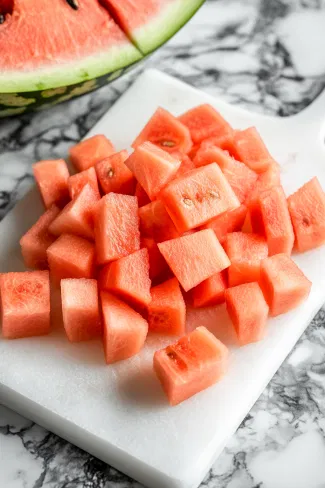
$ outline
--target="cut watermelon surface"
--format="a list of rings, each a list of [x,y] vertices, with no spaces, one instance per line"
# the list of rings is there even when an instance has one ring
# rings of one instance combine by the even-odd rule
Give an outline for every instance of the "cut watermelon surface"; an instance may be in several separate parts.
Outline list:
[[[276,316],[287,312],[295,308],[308,297],[311,287],[311,283],[290,257],[285,254],[278,254],[262,261],[261,268],[260,284],[264,294],[265,298],[269,305],[271,315]]]
[[[266,302],[258,283],[252,283],[242,284],[232,288],[228,288],[225,293],[226,306],[236,332],[239,344],[244,345],[261,340],[264,337],[269,308]]]
[[[170,273],[170,270],[165,260],[160,251],[156,242],[152,238],[148,238],[142,237],[141,240],[141,248],[144,247],[148,250],[149,256],[149,275],[151,280],[156,281],[161,281],[165,278],[166,279]]]
[[[83,171],[88,169],[93,166],[100,161],[111,155],[115,152],[113,144],[103,135],[96,135],[81,142],[70,148],[69,153],[70,159],[77,171]]]
[[[177,342],[155,353],[154,358],[154,368],[171,405],[176,405],[197,393],[207,388],[218,381],[225,373],[227,366],[229,353],[227,347],[223,344],[211,333],[204,327],[199,327],[188,335],[183,337]]]
[[[258,173],[262,173],[268,169],[272,164],[277,164],[269,152],[255,127],[251,127],[242,131],[236,131],[234,137],[235,149],[240,161],[244,163],[250,168]]]
[[[137,146],[133,153],[125,162],[126,165],[132,172],[151,200],[155,199],[159,193],[175,175],[181,164],[180,160],[156,146],[150,142],[145,142],[138,146]]]
[[[137,199],[133,196],[110,193],[102,198],[97,209],[95,217],[95,238],[98,264],[102,265],[125,256],[140,249],[140,236]]]
[[[65,161],[61,159],[57,160],[42,161],[34,164],[33,167],[34,176],[45,206],[47,208],[51,207],[54,203],[60,207],[64,206],[69,200],[69,193],[68,186],[69,172]]]
[[[33,272],[9,273],[0,275],[1,313],[2,311],[2,334],[5,339],[16,339],[24,337],[40,336],[49,333],[50,329],[50,292],[49,271],[31,271]]]
[[[139,352],[143,346],[148,332],[148,323],[142,316],[122,301],[107,292],[101,292],[100,296],[103,319],[103,328],[104,334],[103,341],[106,363],[110,364],[121,360],[130,358]]]
[[[151,200],[150,199],[145,191],[139,183],[136,184],[135,195],[138,200],[138,206],[141,207],[148,204]]]
[[[100,272],[99,280],[100,288],[118,295],[123,299],[137,305],[148,305],[151,300],[150,290],[151,282],[149,275],[149,252],[145,247],[140,250],[119,259],[108,265],[104,266]]]
[[[304,185],[295,193],[288,198],[288,206],[294,230],[297,250],[300,252],[311,250],[325,243],[325,194],[319,183],[318,179],[315,177]]]
[[[195,287],[192,291],[192,298],[194,307],[205,307],[220,304],[224,302],[224,295],[227,288],[227,280],[225,272],[221,272],[215,274]]]
[[[145,142],[148,141],[156,145],[165,151],[172,153],[176,151],[187,154],[190,150],[192,146],[192,140],[188,128],[182,124],[179,120],[163,108],[158,108],[131,146],[135,148]]]
[[[104,194],[111,192],[133,195],[136,182],[131,171],[127,167],[124,163],[128,156],[128,152],[124,150],[107,157],[95,165],[95,167],[98,179],[101,189]]]
[[[182,233],[204,224],[208,221],[220,214],[226,211],[240,206],[239,201],[217,163],[213,163],[194,170],[173,181],[161,192],[160,197],[172,219],[177,229]]]
[[[100,197],[98,193],[88,184],[86,184],[79,193],[60,213],[52,222],[49,227],[49,231],[55,236],[59,236],[65,233],[70,233],[93,240],[94,236],[93,215],[93,210]]]
[[[64,327],[69,340],[72,342],[79,342],[101,337],[102,332],[99,308],[98,299],[98,292],[97,281],[93,279],[63,279],[61,282],[61,288],[63,319]]]
[[[49,246],[55,241],[56,237],[51,234],[48,229],[50,224],[57,216],[60,212],[60,210],[55,204],[47,210],[20,240],[21,250],[26,267],[40,269],[48,269],[47,255],[46,252]]]
[[[195,144],[200,143],[205,139],[214,136],[223,136],[232,133],[233,131],[229,123],[209,104],[204,104],[191,109],[179,117],[179,119],[184,125],[188,127],[193,141]]]
[[[186,292],[213,275],[229,267],[230,262],[225,252],[211,229],[207,229],[158,244],[159,249],[173,272]]]
[[[151,289],[151,295],[152,299],[148,306],[148,322],[150,331],[172,335],[181,335],[185,333],[185,328],[186,308],[182,293],[177,278],[173,278],[156,286]]]
[[[60,280],[66,278],[93,278],[95,267],[95,249],[94,244],[83,238],[70,234],[62,234],[47,250],[47,257],[51,275],[55,282],[60,284]]]
[[[70,176],[68,180],[68,185],[70,197],[72,199],[74,199],[88,183],[90,186],[98,196],[98,200],[100,197],[97,178],[96,173],[94,167],[90,167],[90,168],[74,175]]]

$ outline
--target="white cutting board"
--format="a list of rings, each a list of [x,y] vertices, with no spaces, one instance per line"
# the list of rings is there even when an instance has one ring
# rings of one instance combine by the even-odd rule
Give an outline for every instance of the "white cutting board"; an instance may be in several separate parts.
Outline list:
[[[200,483],[209,468],[283,361],[325,299],[325,247],[294,257],[313,284],[312,291],[307,302],[293,312],[269,321],[267,336],[262,342],[241,348],[231,346],[230,370],[221,382],[178,406],[170,408],[152,371],[152,351],[168,342],[163,338],[151,337],[139,356],[112,366],[105,366],[101,343],[69,344],[60,329],[47,337],[10,341],[0,340],[0,401],[150,487],[155,488],[194,488]],[[215,106],[235,128],[256,125],[273,154],[282,166],[282,179],[286,192],[290,193],[316,174],[325,189],[325,156],[323,150],[321,124],[325,109],[325,94],[298,116],[282,119],[253,114],[227,104],[159,72],[150,70],[144,73],[88,134],[105,133],[119,149],[128,147],[141,128],[159,105],[177,115],[197,104],[208,102]],[[18,240],[36,219],[42,210],[37,191],[31,191],[0,224],[0,272],[23,269]]]

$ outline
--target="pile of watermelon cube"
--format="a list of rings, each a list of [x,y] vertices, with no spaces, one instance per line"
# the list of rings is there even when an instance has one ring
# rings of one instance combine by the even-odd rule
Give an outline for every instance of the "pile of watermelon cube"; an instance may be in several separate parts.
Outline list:
[[[186,305],[198,308],[219,306],[225,304],[240,346],[261,340],[265,333],[268,316],[277,316],[295,308],[310,295],[311,283],[290,257],[292,252],[306,252],[325,243],[325,195],[316,177],[287,198],[281,185],[279,165],[270,154],[256,129],[236,130],[209,104],[192,108],[178,118],[159,107],[133,143],[134,150],[130,156],[126,150],[116,152],[111,141],[103,135],[96,135],[70,148],[70,160],[77,173],[70,176],[65,160],[40,161],[34,165],[34,174],[46,211],[20,241],[25,266],[33,271],[2,274],[0,278],[2,309],[2,336],[8,339],[49,334],[52,321],[62,320],[67,337],[72,342],[102,339],[106,363],[111,364],[139,353],[149,332],[170,335],[172,344],[154,354],[153,366],[170,402],[174,406],[219,380],[227,369],[228,349],[211,331],[197,323],[197,329],[186,335]]]

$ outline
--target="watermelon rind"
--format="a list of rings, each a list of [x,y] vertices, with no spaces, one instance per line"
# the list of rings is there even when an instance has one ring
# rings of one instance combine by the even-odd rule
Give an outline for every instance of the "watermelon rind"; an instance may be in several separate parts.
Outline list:
[[[174,0],[173,2],[167,3],[166,7],[159,12],[159,14],[149,21],[145,26],[135,29],[132,33],[132,40],[143,54],[148,54],[155,50],[167,41],[187,23],[200,7],[201,7],[205,0]]]

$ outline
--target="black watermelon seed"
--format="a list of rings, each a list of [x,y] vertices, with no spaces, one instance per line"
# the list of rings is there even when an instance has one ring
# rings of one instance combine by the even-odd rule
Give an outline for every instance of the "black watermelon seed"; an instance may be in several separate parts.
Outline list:
[[[4,23],[5,21],[5,16],[4,15],[0,13],[0,25]]]
[[[79,6],[79,4],[78,0],[66,0],[69,6],[73,8],[74,10],[78,10]]]

